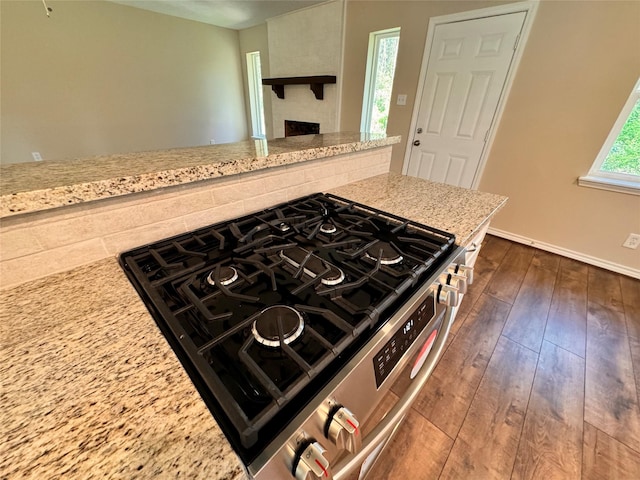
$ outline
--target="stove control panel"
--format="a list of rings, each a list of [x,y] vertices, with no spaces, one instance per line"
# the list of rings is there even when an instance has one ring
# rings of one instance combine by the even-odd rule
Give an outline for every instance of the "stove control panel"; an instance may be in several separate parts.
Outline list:
[[[413,313],[405,323],[397,330],[393,336],[377,353],[373,359],[376,387],[379,388],[398,362],[420,334],[435,316],[435,298],[432,292],[425,300]]]
[[[315,439],[310,438],[302,441],[296,452],[292,466],[292,474],[298,480],[304,480],[331,479],[332,477],[330,470],[329,462],[324,455],[326,451]]]
[[[437,299],[438,303],[452,307],[457,307],[461,301],[461,297],[467,292],[468,286],[473,283],[473,268],[460,264],[452,264],[447,269],[439,278],[436,283],[437,293]]]

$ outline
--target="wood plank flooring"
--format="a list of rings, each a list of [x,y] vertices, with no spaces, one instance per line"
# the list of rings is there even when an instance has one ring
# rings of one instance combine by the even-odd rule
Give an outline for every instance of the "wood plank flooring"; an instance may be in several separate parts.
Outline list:
[[[476,280],[465,297],[444,355],[382,459],[375,465],[366,480],[493,479],[640,480],[640,281],[496,237],[487,236],[476,264]],[[400,393],[400,387],[391,390]]]

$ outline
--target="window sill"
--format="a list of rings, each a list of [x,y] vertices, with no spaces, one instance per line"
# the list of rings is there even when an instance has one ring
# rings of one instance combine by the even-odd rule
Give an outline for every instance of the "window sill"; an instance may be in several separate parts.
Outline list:
[[[634,195],[640,195],[640,183],[636,182],[597,176],[583,176],[578,178],[578,185],[588,187]]]

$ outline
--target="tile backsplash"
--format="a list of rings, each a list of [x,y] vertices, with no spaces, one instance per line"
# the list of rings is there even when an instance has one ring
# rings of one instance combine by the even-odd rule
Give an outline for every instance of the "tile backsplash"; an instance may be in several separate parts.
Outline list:
[[[308,194],[324,191],[355,181],[388,172],[391,158],[391,146],[209,180],[156,191],[128,195],[111,199],[6,218],[0,224],[0,288],[6,288],[54,273],[61,272],[117,254],[121,251],[221,221],[233,218]]]

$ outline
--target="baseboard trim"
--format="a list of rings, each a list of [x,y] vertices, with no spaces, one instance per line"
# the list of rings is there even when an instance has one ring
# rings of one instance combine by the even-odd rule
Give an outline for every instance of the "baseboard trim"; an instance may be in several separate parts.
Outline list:
[[[536,248],[586,263],[595,266],[602,268],[634,278],[640,279],[640,270],[631,268],[615,263],[551,244],[543,242],[495,228],[489,227],[488,234],[507,239],[516,242],[532,246]]]

